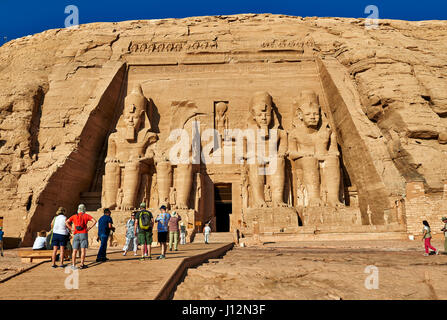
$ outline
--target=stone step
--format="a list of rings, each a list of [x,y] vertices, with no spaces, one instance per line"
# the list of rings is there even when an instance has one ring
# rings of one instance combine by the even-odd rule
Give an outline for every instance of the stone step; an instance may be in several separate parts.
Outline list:
[[[233,233],[231,232],[212,232],[210,236],[210,240],[209,241],[213,243],[229,243],[234,242]],[[194,243],[203,243],[204,241],[204,237],[203,233],[197,233],[194,238]]]

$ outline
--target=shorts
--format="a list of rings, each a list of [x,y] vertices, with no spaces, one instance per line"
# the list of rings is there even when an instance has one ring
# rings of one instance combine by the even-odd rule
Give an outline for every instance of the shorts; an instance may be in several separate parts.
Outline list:
[[[168,232],[160,232],[159,230],[158,235],[158,242],[161,243],[166,243],[167,241],[167,236]]]
[[[138,233],[138,240],[140,245],[149,244],[149,245],[152,244],[152,231],[146,231],[140,230]]]
[[[88,234],[86,233],[78,233],[73,236],[73,244],[72,246],[74,250],[78,250],[81,248],[88,248]]]
[[[51,244],[54,247],[61,247],[61,246],[65,247],[67,243],[68,237],[69,236],[65,235],[53,233]]]

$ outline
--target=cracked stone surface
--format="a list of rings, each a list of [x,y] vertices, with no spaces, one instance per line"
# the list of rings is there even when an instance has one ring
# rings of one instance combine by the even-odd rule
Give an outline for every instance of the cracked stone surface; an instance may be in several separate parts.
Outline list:
[[[180,19],[143,20],[80,25],[79,29],[55,29],[11,41],[0,47],[0,208],[8,224],[6,235],[31,239],[29,232],[47,228],[56,207],[62,205],[73,211],[76,207],[79,193],[88,190],[96,164],[98,150],[103,149],[104,140],[93,138],[109,131],[101,118],[111,120],[112,115],[104,113],[105,105],[113,105],[119,93],[119,83],[123,79],[127,64],[137,62],[141,57],[132,53],[134,43],[151,42],[173,51],[175,43],[192,43],[189,48],[200,51],[203,57],[210,57],[209,52],[216,49],[219,57],[229,63],[241,63],[242,59],[229,58],[235,52],[257,55],[267,47],[279,50],[284,46],[295,45],[290,39],[303,39],[306,54],[340,65],[340,83],[349,82],[353,84],[346,90],[358,97],[358,108],[351,114],[371,158],[385,194],[400,195],[405,192],[405,182],[413,180],[424,181],[428,190],[442,190],[442,178],[447,175],[447,50],[447,21],[430,21],[412,22],[380,19],[379,29],[365,30],[363,19],[327,18],[310,18],[265,14],[245,14],[232,16],[196,17]],[[180,51],[176,52],[159,52],[159,63],[181,63],[198,57],[197,52]],[[284,63],[285,59],[279,58],[268,63]],[[202,49],[201,44],[202,39],[208,41]],[[157,50],[155,46],[143,50]]]

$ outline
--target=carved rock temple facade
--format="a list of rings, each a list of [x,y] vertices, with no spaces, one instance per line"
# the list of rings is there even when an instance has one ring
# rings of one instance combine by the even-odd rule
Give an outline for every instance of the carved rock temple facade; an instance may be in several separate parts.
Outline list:
[[[261,234],[274,236],[308,234],[313,235],[324,230],[341,234],[365,233],[375,235],[417,233],[423,217],[434,223],[447,211],[444,179],[447,175],[446,147],[447,137],[447,68],[441,39],[446,38],[447,23],[443,22],[419,23],[425,34],[416,36],[415,23],[387,20],[382,22],[379,30],[366,30],[361,19],[317,19],[268,15],[239,15],[235,16],[138,21],[84,25],[78,30],[50,30],[38,35],[9,42],[0,48],[2,122],[0,126],[2,159],[2,201],[5,229],[29,244],[36,231],[47,228],[58,206],[63,206],[74,212],[78,203],[85,203],[92,215],[101,216],[102,208],[110,207],[120,235],[131,212],[144,200],[156,215],[161,204],[179,212],[192,236],[208,222],[216,232],[238,232],[246,237]],[[27,48],[38,48],[25,66],[21,52]],[[259,162],[260,150],[269,156]]]

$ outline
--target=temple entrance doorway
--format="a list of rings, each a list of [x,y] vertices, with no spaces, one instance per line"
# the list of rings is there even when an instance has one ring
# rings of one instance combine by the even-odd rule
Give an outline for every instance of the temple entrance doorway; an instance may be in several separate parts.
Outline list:
[[[225,183],[223,184],[216,184],[214,187],[215,209],[216,221],[216,232],[230,232],[230,215],[232,212],[232,187],[231,183]]]

